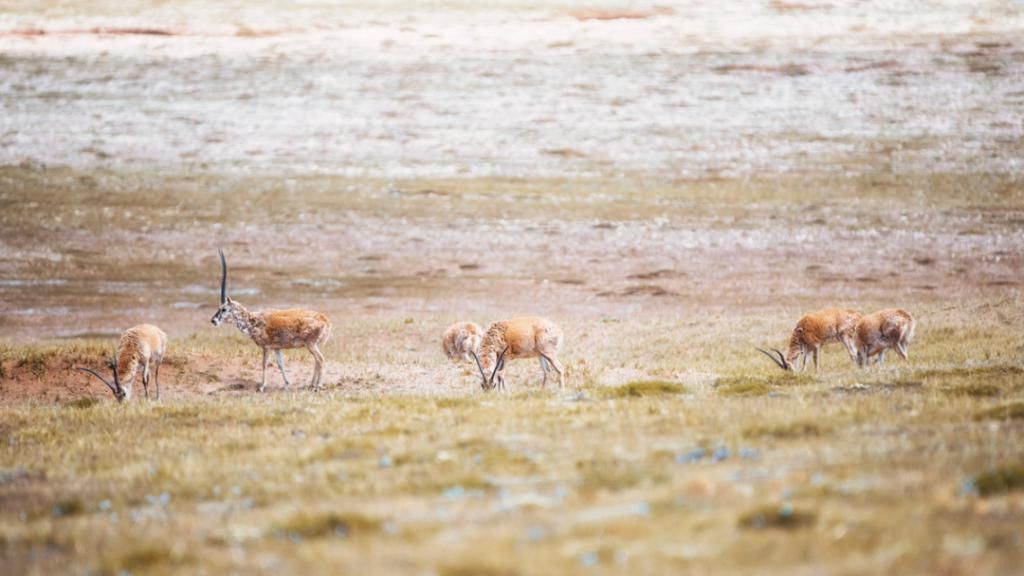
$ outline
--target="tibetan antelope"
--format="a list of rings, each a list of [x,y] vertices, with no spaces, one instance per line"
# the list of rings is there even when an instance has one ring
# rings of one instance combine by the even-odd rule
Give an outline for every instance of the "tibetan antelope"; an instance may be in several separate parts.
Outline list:
[[[808,356],[812,356],[815,372],[818,370],[818,356],[821,348],[831,342],[838,341],[844,345],[852,361],[855,360],[854,334],[857,323],[861,318],[860,314],[852,309],[840,308],[828,308],[804,315],[798,322],[791,335],[787,352],[784,356],[780,350],[773,349],[777,356],[759,348],[758,350],[767,355],[783,370],[797,371],[795,360],[800,355],[802,359],[800,371],[806,369]]]
[[[480,326],[472,322],[461,322],[452,325],[445,331],[442,337],[442,349],[448,358],[456,361],[461,360],[468,362],[473,359],[478,359],[483,332]]]
[[[232,300],[227,294],[227,266],[224,254],[220,251],[222,271],[220,306],[211,319],[213,325],[218,326],[227,318],[233,319],[236,326],[240,331],[249,336],[262,351],[262,379],[258,390],[263,391],[266,385],[268,358],[268,353],[273,350],[286,387],[291,386],[285,371],[283,357],[280,350],[305,347],[314,356],[315,366],[311,384],[315,388],[319,388],[321,380],[324,356],[319,348],[330,338],[331,323],[327,316],[319,312],[301,309],[250,311],[240,303]]]
[[[148,386],[151,375],[156,387],[156,400],[160,397],[158,376],[159,368],[166,350],[167,336],[162,330],[152,324],[141,324],[125,330],[120,337],[116,356],[108,362],[108,366],[113,372],[113,383],[109,382],[97,373],[87,368],[79,368],[79,370],[92,374],[109,387],[118,401],[130,400],[133,386],[140,369],[146,398],[148,398]]]
[[[487,390],[498,388],[504,390],[505,386],[503,372],[506,360],[539,357],[543,376],[542,386],[546,385],[549,370],[553,368],[558,375],[560,389],[564,389],[564,370],[557,357],[558,350],[563,340],[562,330],[551,321],[540,317],[522,317],[504,321],[494,322],[488,328],[481,343],[479,357],[477,361],[482,379],[482,389]]]
[[[915,326],[915,321],[911,314],[901,309],[892,308],[879,311],[865,316],[856,324],[855,337],[856,359],[858,366],[865,367],[870,364],[872,356],[878,355],[877,362],[880,366],[884,364],[884,353],[889,349],[894,349],[904,360],[908,359],[908,348],[914,336]]]

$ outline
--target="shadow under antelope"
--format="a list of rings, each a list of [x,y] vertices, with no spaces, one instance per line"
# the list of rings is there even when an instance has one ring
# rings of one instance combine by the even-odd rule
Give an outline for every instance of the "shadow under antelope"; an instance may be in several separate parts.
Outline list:
[[[213,325],[218,326],[226,319],[231,318],[239,330],[250,337],[262,351],[262,378],[258,391],[264,391],[266,384],[269,351],[273,350],[286,388],[290,386],[285,370],[281,349],[307,348],[314,358],[315,366],[311,384],[316,390],[320,387],[324,357],[320,348],[329,339],[332,325],[327,316],[320,312],[298,309],[250,311],[240,303],[232,300],[227,294],[227,264],[223,251],[219,251],[222,268],[221,291],[221,304],[211,319]]]

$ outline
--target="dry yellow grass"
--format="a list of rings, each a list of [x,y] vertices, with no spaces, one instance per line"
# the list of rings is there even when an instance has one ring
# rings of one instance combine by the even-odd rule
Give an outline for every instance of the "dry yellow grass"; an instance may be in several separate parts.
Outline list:
[[[1017,465],[1024,460],[1024,425],[1011,408],[1024,401],[1019,358],[1020,330],[987,340],[982,325],[964,327],[979,336],[966,344],[922,337],[912,349],[912,361],[865,372],[854,369],[839,348],[828,349],[819,375],[787,376],[741,344],[700,361],[700,350],[636,364],[667,381],[606,382],[636,345],[652,347],[663,337],[703,345],[684,327],[658,326],[637,342],[615,343],[620,323],[587,325],[589,345],[585,361],[575,349],[570,387],[564,394],[536,387],[534,366],[509,366],[518,385],[511,394],[485,394],[438,354],[419,363],[454,380],[454,395],[335,382],[328,390],[200,395],[180,391],[163,402],[18,403],[6,406],[0,421],[0,540],[6,573],[56,572],[71,561],[85,571],[178,573],[276,570],[290,572],[406,573],[416,571],[456,574],[587,573],[595,569],[661,573],[684,570],[718,574],[752,570],[785,573],[809,564],[828,572],[1008,572],[1024,561],[1018,533],[1024,510]],[[171,342],[185,368],[195,359],[223,356],[227,367],[240,360],[234,343],[188,338]],[[965,319],[935,311],[931,326],[938,332]],[[75,342],[41,345],[39,354],[81,349]],[[30,357],[34,345],[10,345],[6,358]],[[373,351],[368,363],[405,362],[403,353],[390,360]],[[949,393],[994,385],[999,394]],[[751,381],[760,392],[723,393],[723,387],[744,388]],[[751,323],[768,327],[767,316]]]

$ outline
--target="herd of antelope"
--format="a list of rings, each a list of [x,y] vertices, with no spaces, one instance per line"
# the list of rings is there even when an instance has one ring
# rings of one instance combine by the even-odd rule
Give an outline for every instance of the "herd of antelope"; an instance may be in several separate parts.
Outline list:
[[[819,351],[830,342],[842,342],[852,361],[861,367],[868,367],[875,356],[877,364],[883,365],[885,351],[893,349],[904,359],[908,359],[908,348],[914,336],[915,320],[903,309],[886,309],[865,316],[846,308],[829,308],[804,315],[793,330],[786,355],[774,348],[774,354],[757,347],[783,370],[797,371],[797,356],[801,357],[801,372],[811,356],[817,372]],[[545,387],[551,369],[557,374],[560,388],[564,389],[564,369],[556,356],[564,338],[560,327],[548,319],[540,317],[522,317],[491,323],[486,330],[472,322],[460,322],[449,327],[442,335],[442,348],[446,356],[455,361],[476,362],[483,390],[506,390],[503,372],[506,360],[538,357]],[[269,352],[273,352],[286,389],[290,386],[281,350],[305,347],[313,355],[315,363],[311,386],[320,389],[324,360],[321,348],[330,337],[332,324],[324,313],[303,309],[251,311],[227,295],[228,266],[224,253],[220,251],[221,270],[220,305],[210,321],[215,327],[229,319],[262,350],[262,377],[258,390],[263,391],[266,386]],[[89,368],[78,368],[102,381],[119,401],[130,400],[133,385],[140,374],[147,399],[151,377],[155,386],[155,397],[159,399],[159,368],[167,347],[167,335],[155,325],[143,324],[128,329],[120,337],[116,353],[107,363],[113,377],[112,382]]]
[[[819,352],[824,345],[834,341],[844,345],[852,361],[862,368],[872,364],[872,357],[877,357],[876,362],[880,365],[884,364],[884,353],[893,348],[904,360],[908,359],[908,348],[914,336],[915,321],[911,314],[899,308],[885,309],[865,316],[849,308],[828,308],[804,315],[798,322],[791,335],[787,352],[784,356],[778,349],[773,349],[776,355],[759,348],[757,349],[767,355],[783,370],[797,371],[796,358],[801,357],[800,371],[806,368],[808,356],[813,358],[814,368],[817,373]]]

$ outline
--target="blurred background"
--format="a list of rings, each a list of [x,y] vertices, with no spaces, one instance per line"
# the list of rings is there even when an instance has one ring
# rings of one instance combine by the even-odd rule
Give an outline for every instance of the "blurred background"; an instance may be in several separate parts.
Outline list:
[[[214,2],[0,1],[0,276],[0,335],[24,337],[113,333],[132,318],[149,317],[179,334],[204,326],[217,290],[216,247],[226,247],[238,298],[281,306],[318,303],[336,315],[489,314],[534,311],[591,316],[772,306],[795,312],[824,300],[871,303],[896,296],[926,301],[1019,291],[1024,110],[1024,2],[931,1],[484,2]]]

